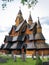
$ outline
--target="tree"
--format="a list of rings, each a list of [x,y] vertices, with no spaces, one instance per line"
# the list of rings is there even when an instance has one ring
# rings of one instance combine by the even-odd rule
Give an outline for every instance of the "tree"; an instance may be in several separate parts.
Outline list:
[[[28,5],[29,9],[30,8],[36,5],[38,1],[39,0],[21,0],[21,3],[24,5]],[[10,3],[15,0],[1,0],[3,1],[2,8],[5,8],[7,6],[7,2],[11,2]],[[18,0],[16,0],[16,1],[17,1]]]

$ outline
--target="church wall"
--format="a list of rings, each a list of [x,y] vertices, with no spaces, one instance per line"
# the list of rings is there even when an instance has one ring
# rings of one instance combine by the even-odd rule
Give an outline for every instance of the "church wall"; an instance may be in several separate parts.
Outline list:
[[[38,50],[38,54],[41,55],[49,55],[49,50]]]
[[[13,50],[12,52],[15,54],[20,54],[22,52],[19,50]]]
[[[26,50],[26,55],[33,55],[34,57],[35,53],[35,50]]]
[[[0,50],[1,53],[6,54],[9,52],[6,50]]]
[[[48,55],[49,55],[49,50],[39,50],[38,49],[38,54],[42,56],[43,53],[43,56]],[[36,55],[37,50],[36,52],[36,50],[26,50],[26,55]]]

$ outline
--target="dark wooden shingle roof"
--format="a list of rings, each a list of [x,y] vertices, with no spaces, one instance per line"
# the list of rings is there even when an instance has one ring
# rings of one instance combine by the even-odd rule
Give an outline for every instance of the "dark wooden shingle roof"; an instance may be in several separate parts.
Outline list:
[[[14,43],[13,44],[10,48],[11,49],[16,49],[17,47],[18,42]]]
[[[35,43],[36,49],[48,49],[49,48],[48,44],[44,43]]]
[[[27,40],[34,40],[34,35],[32,34],[27,34],[26,37]]]
[[[35,49],[36,48],[34,42],[28,42],[27,45],[27,49]]]
[[[45,40],[45,39],[42,33],[36,33],[35,38],[35,40]]]
[[[2,44],[0,49],[4,49],[3,48],[5,44]]]
[[[5,42],[12,41],[12,36],[5,36],[4,42],[7,41]]]
[[[17,39],[17,41],[24,41],[25,37],[25,35],[19,35]]]

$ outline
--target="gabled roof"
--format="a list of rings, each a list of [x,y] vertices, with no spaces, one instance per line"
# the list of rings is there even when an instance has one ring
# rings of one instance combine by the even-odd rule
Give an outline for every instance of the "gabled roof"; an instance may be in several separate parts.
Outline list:
[[[9,43],[5,43],[4,47],[2,48],[5,49],[6,49],[6,48],[8,44]]]
[[[23,44],[23,42],[18,42],[16,49],[21,49]]]
[[[9,48],[12,49],[16,49],[17,48],[17,44],[19,43],[15,42],[17,43],[13,43],[13,45]]]
[[[13,42],[20,41],[24,41],[25,37],[25,35],[20,35],[18,36],[5,36],[5,38],[4,42]]]
[[[21,23],[23,20],[24,20],[22,14],[21,10],[19,10],[18,14],[15,21],[15,23],[18,18]]]
[[[19,35],[17,39],[17,41],[24,41],[25,37],[25,35]]]
[[[34,40],[34,35],[32,34],[27,34],[26,37],[27,40]]]
[[[48,49],[49,48],[48,44],[44,43],[35,43],[37,49],[46,49],[47,48]]]
[[[24,22],[25,21],[22,22],[18,25],[16,31],[15,29],[16,32],[19,31],[22,26]]]
[[[28,19],[28,21],[32,21],[31,12]]]
[[[35,27],[36,23],[34,23],[31,25],[27,24],[27,28],[30,30],[31,30]]]
[[[15,32],[16,29],[18,27],[15,25],[13,25],[9,33],[10,34],[12,30],[13,28]]]
[[[36,33],[35,38],[35,40],[45,40],[45,39],[42,33]]]
[[[41,28],[41,23],[40,25],[39,16],[38,19],[37,28]]]
[[[4,42],[7,41],[12,41],[12,36],[5,36]]]
[[[3,48],[5,44],[2,44],[0,49],[4,49]]]
[[[36,48],[34,44],[34,42],[28,42],[27,45],[27,49],[35,49]]]
[[[10,49],[10,48],[12,45],[12,43],[8,43],[5,49]]]
[[[18,37],[19,36],[14,36],[12,39],[12,41],[17,41]]]
[[[31,31],[35,26],[35,23],[33,23],[30,28]]]

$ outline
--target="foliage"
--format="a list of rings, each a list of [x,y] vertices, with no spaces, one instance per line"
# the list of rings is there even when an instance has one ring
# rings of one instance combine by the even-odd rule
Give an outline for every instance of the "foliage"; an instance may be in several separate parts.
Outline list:
[[[21,0],[21,3],[24,5],[26,5],[30,8],[36,5],[38,1],[39,0]],[[2,8],[5,8],[7,6],[7,2],[11,2],[10,3],[15,0],[1,0],[3,1]]]
[[[38,55],[36,59],[36,64],[34,65],[42,65],[42,61]]]
[[[49,60],[49,57],[46,59]]]
[[[38,1],[39,0],[21,0],[21,3],[24,5],[28,5],[29,8],[36,5]]]

